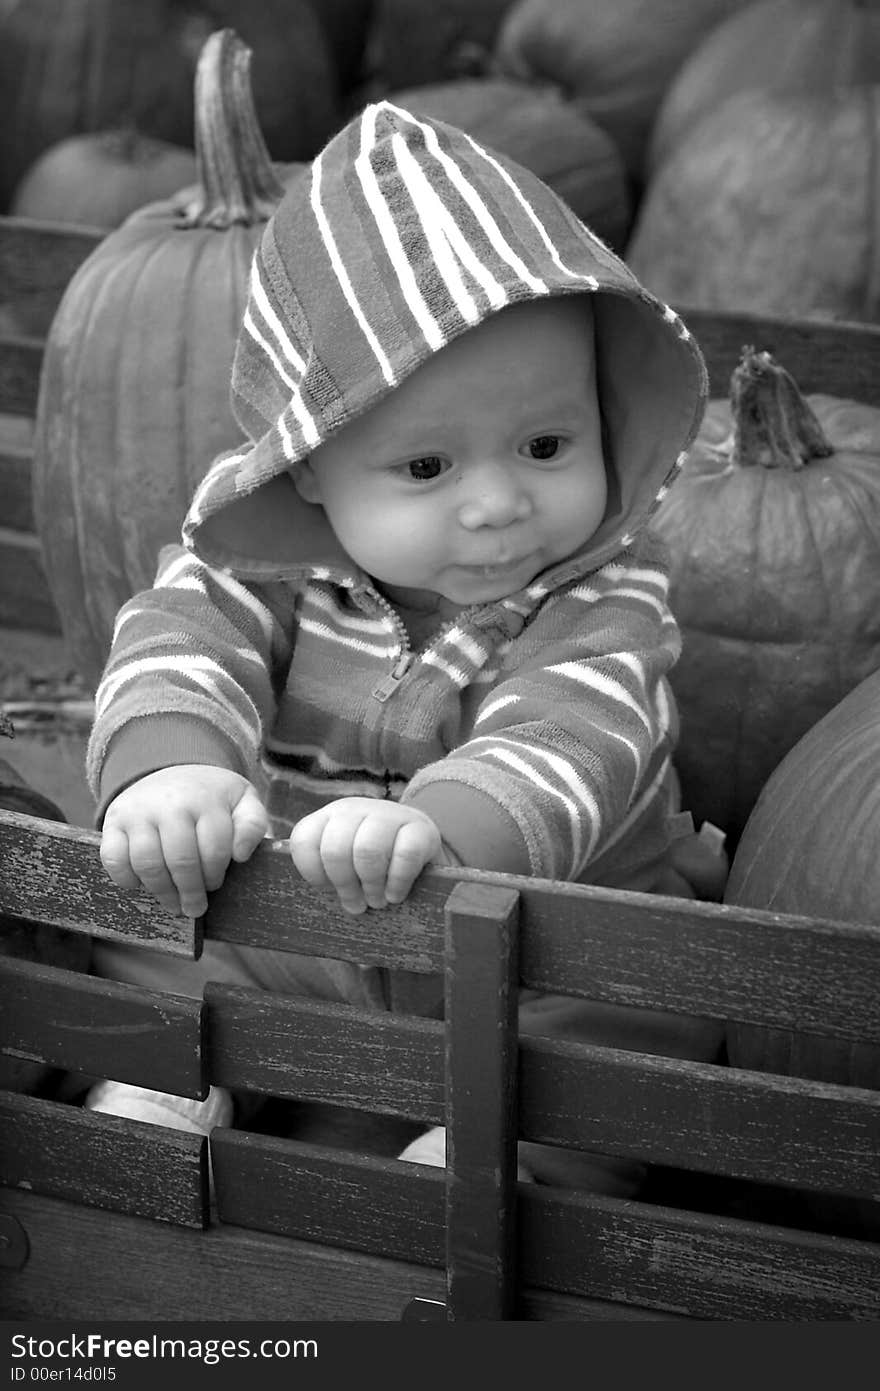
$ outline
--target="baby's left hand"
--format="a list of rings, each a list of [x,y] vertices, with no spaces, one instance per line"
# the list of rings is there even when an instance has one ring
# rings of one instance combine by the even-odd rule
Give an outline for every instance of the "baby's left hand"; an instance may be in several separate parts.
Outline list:
[[[369,908],[379,908],[404,901],[421,870],[430,862],[448,862],[438,828],[428,815],[407,805],[355,796],[338,800],[303,818],[293,829],[290,838],[291,855],[298,872],[314,887],[336,889],[342,908],[355,915]]]

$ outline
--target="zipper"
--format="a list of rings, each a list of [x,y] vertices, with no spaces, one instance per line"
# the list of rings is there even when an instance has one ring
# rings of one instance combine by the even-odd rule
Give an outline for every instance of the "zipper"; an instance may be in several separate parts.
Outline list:
[[[405,627],[395,609],[375,587],[369,586],[370,599],[384,611],[397,635],[400,645],[399,655],[395,659],[389,674],[379,682],[372,692],[373,698],[383,704],[393,696],[413,663],[415,655],[409,645],[409,638]]]
[[[403,653],[395,662],[390,673],[374,688],[372,694],[375,699],[383,703],[392,697],[409,670],[414,660],[414,654],[409,651]]]

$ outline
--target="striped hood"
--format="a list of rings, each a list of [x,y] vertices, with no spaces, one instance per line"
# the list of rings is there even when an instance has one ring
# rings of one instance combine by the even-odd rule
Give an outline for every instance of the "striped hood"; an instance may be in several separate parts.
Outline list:
[[[252,263],[247,304],[233,364],[232,407],[248,443],[217,458],[196,494],[184,525],[184,543],[206,561],[250,580],[320,573],[348,586],[362,581],[335,540],[320,508],[301,500],[287,471],[336,431],[380,400],[435,352],[506,305],[550,295],[593,295],[600,397],[610,494],[605,519],[582,553],[584,572],[617,554],[647,520],[674,475],[699,425],[706,399],[706,374],[698,347],[678,316],[639,285],[627,267],[534,175],[448,124],[416,117],[387,101],[367,106],[297,175],[267,226]]]

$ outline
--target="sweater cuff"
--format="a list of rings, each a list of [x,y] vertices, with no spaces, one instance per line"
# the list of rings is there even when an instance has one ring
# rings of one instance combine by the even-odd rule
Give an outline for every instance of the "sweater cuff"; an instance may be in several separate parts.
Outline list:
[[[501,873],[528,875],[532,872],[527,844],[515,822],[493,798],[473,788],[449,781],[424,785],[412,795],[404,795],[403,801],[430,816],[439,829],[443,841],[458,858],[461,866]]]
[[[95,826],[100,830],[109,803],[126,787],[143,777],[162,768],[178,765],[197,764],[221,767],[247,775],[229,742],[214,730],[206,727],[203,721],[181,716],[155,716],[148,719],[135,719],[127,723],[112,737],[100,771],[98,803],[95,816]]]

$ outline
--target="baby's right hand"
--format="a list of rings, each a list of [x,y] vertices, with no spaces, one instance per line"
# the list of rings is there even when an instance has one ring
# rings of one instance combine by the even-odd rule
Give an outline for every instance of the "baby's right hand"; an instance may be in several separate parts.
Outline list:
[[[190,917],[201,917],[207,909],[207,892],[220,888],[230,861],[247,861],[269,829],[268,816],[252,784],[241,775],[227,769],[206,765],[179,765],[152,772],[126,788],[110,803],[104,818],[100,854],[103,866],[115,884],[125,889],[145,888],[170,912]]]

